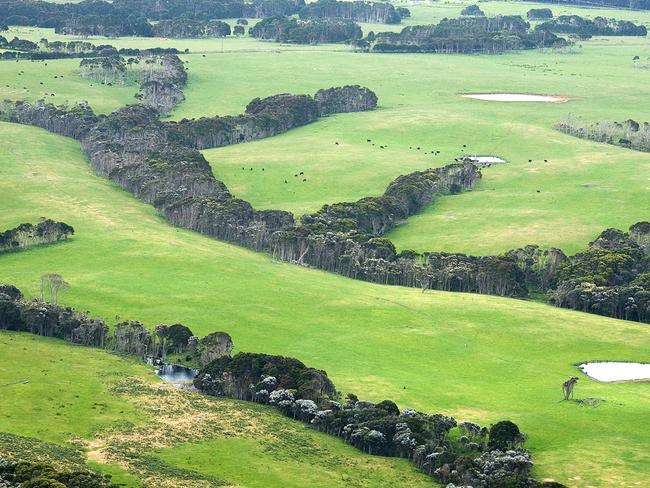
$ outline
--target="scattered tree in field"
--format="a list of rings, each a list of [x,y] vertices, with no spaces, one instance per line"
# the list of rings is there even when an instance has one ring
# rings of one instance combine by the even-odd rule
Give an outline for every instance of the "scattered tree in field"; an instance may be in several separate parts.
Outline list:
[[[55,305],[58,303],[58,299],[60,295],[70,288],[70,286],[59,273],[46,273],[41,276],[41,284],[40,291],[42,301],[48,301]]]
[[[466,7],[462,9],[460,15],[463,16],[480,16],[484,18],[485,14],[477,5],[473,4]]]
[[[488,446],[492,449],[505,450],[513,448],[519,440],[521,434],[517,425],[509,420],[505,420],[495,423],[489,430],[489,439]]]
[[[200,340],[199,351],[201,364],[205,365],[216,359],[229,356],[233,348],[233,341],[229,334],[222,332],[214,332]]]
[[[553,18],[553,12],[548,8],[534,8],[527,11],[527,16],[528,20],[545,20]]]
[[[573,398],[573,392],[575,385],[578,381],[578,377],[573,376],[575,377],[572,377],[568,380],[563,383],[563,398],[565,401]]]

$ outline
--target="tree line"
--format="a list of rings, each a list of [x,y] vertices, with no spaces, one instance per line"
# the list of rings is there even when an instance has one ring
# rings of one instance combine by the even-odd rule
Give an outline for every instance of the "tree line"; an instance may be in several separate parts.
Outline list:
[[[469,15],[454,19],[443,18],[438,24],[405,27],[401,32],[371,32],[364,38],[353,43],[357,50],[385,53],[396,52],[447,53],[499,53],[507,51],[551,47],[563,47],[567,45],[567,41],[557,36],[549,30],[530,29],[530,24],[520,16],[502,16],[490,17]]]
[[[20,59],[41,60],[65,58],[87,58],[98,57],[131,56],[174,54],[181,52],[174,48],[154,48],[143,50],[131,48],[118,49],[108,44],[97,45],[84,41],[49,41],[44,38],[37,42],[15,37],[9,41],[4,36],[0,35],[0,49],[8,50],[0,54],[0,59]]]
[[[185,360],[193,364],[206,365],[222,355],[229,355],[233,347],[231,336],[224,332],[214,332],[202,338],[195,336],[189,327],[179,323],[170,325],[158,324],[151,330],[139,321],[131,320],[120,320],[118,316],[115,323],[109,327],[105,320],[91,316],[86,312],[81,312],[73,308],[57,305],[55,295],[45,293],[42,286],[40,299],[26,299],[18,288],[12,285],[0,285],[0,330],[26,332],[40,336],[57,338],[74,344],[105,349],[117,353],[165,359],[169,353],[184,356]],[[42,276],[44,286],[52,286],[52,277],[61,275],[49,273]]]
[[[129,36],[151,37],[161,35],[168,37],[200,37],[230,35],[230,27],[213,19],[242,18],[266,18],[299,14],[302,19],[343,19],[360,22],[387,23],[400,23],[402,16],[411,15],[406,8],[396,9],[389,3],[380,2],[321,0],[306,5],[304,0],[255,0],[251,2],[240,0],[209,1],[169,0],[165,2],[156,2],[149,0],[118,0],[111,2],[100,0],[88,0],[77,3],[60,4],[36,0],[8,0],[0,4],[0,25],[16,25],[54,28],[56,33],[72,35],[92,35],[112,37]]]
[[[14,228],[5,231],[0,233],[0,253],[4,252],[20,250],[30,247],[58,242],[65,240],[70,236],[74,234],[74,228],[63,222],[59,222],[49,219],[44,219],[35,225],[30,223],[23,223]]]
[[[581,17],[577,15],[561,15],[554,19],[543,22],[537,25],[535,31],[547,31],[557,33],[575,35],[582,39],[588,39],[594,36],[647,36],[647,28],[643,25],[637,25],[629,21],[610,19],[598,16],[592,20]]]
[[[487,428],[470,421],[459,422],[452,417],[441,414],[428,414],[408,408],[401,410],[393,401],[387,400],[376,403],[362,400],[350,392],[342,402],[339,393],[325,371],[307,367],[297,359],[256,353],[239,353],[234,356],[222,356],[201,369],[194,381],[195,387],[204,394],[234,398],[272,406],[287,416],[305,423],[318,431],[342,438],[346,443],[368,454],[409,459],[419,469],[444,486],[450,487],[472,486],[478,488],[562,488],[560,483],[535,481],[530,474],[533,465],[530,453],[522,447],[526,437],[512,421],[504,420],[496,423]]]
[[[624,8],[638,10],[646,10],[650,9],[650,0],[540,0],[540,3],[546,3],[566,5],[579,5],[591,7],[618,8]]]
[[[279,42],[286,42],[302,44],[314,44],[326,42],[330,43],[347,42],[361,38],[363,34],[360,26],[351,20],[339,19],[324,19],[300,20],[284,17],[265,18],[249,29],[249,34],[258,39]]]
[[[49,463],[10,459],[0,456],[0,486],[8,488],[63,488],[67,487],[100,488],[114,488],[118,486],[111,482],[111,475],[103,474],[92,471],[80,469],[71,470],[61,469]]]
[[[610,144],[645,152],[650,152],[650,123],[646,122],[641,123],[632,119],[622,122],[610,121],[588,122],[578,117],[568,114],[564,119],[556,124],[555,128],[560,131],[573,136],[603,143]]]

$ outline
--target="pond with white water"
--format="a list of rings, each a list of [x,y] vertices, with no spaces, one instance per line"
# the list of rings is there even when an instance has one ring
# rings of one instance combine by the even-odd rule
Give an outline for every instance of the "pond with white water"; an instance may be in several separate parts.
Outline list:
[[[603,382],[629,381],[638,380],[650,380],[650,363],[618,362],[590,362],[579,364],[581,371],[593,379]]]
[[[559,103],[568,101],[568,97],[558,96],[526,94],[504,93],[490,93],[486,94],[463,94],[462,97],[488,101],[513,102],[536,102]]]

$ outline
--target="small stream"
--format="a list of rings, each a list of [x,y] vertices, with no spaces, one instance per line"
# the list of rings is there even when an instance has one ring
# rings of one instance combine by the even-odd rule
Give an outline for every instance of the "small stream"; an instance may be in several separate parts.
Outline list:
[[[145,358],[146,363],[155,368],[155,374],[165,381],[171,383],[185,383],[190,382],[195,378],[198,373],[198,370],[183,366],[165,363],[160,359],[149,356]]]

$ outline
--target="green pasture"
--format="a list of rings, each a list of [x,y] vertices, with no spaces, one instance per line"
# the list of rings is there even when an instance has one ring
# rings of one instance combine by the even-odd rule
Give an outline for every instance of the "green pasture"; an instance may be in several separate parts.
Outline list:
[[[576,371],[575,363],[592,359],[644,360],[650,343],[647,326],[552,308],[538,303],[475,295],[432,292],[369,284],[285,263],[170,226],[152,208],[91,173],[75,142],[34,128],[2,123],[5,150],[0,158],[2,206],[0,229],[46,216],[73,224],[77,234],[67,242],[0,257],[0,281],[14,283],[30,295],[37,294],[41,272],[61,272],[73,287],[64,297],[65,303],[113,321],[115,316],[143,321],[148,324],[183,322],[199,336],[218,329],[231,332],[238,350],[292,355],[313,366],[325,369],[343,392],[351,391],[371,400],[392,399],[402,405],[486,423],[511,417],[529,434],[539,476],[563,480],[579,476],[576,486],[600,485],[623,486],[650,474],[647,431],[638,427],[647,419],[650,396],[647,384],[599,384],[582,376],[576,392],[578,398],[597,397],[607,401],[595,409],[561,402],[561,382]],[[20,429],[37,435],[27,421]],[[12,378],[22,374],[11,362]],[[200,460],[205,446],[200,445],[195,454]]]
[[[576,373],[576,362],[598,359],[647,361],[650,336],[648,326],[562,310],[533,302],[374,285],[288,264],[168,225],[156,211],[92,173],[76,142],[35,128],[0,123],[0,230],[46,216],[73,225],[77,234],[68,242],[0,256],[0,282],[15,283],[29,295],[37,294],[41,272],[60,272],[72,286],[62,301],[112,321],[116,315],[155,324],[183,322],[199,336],[220,329],[232,334],[237,350],[290,355],[327,371],[339,389],[371,400],[394,399],[398,404],[487,424],[506,417],[516,421],[529,436],[538,475],[581,488],[642,486],[650,476],[649,433],[650,391],[647,383],[603,384],[580,375],[575,397],[604,399],[596,408],[560,401],[562,381]],[[485,169],[482,181],[473,192],[442,198],[388,235],[402,249],[488,254],[531,243],[577,251],[606,227],[626,228],[639,220],[650,220],[650,157],[646,154],[573,138],[553,130],[553,124],[570,112],[587,120],[650,120],[650,71],[634,65],[632,57],[650,58],[648,39],[611,37],[582,42],[569,52],[534,51],[492,56],[394,55],[355,54],[342,45],[288,46],[240,38],[199,40],[89,39],[122,47],[175,47],[188,50],[186,99],[172,115],[171,119],[241,113],[250,99],[284,92],[313,94],[318,88],[361,83],[379,94],[379,108],[376,112],[335,115],[274,138],[204,152],[215,173],[236,194],[260,208],[288,209],[299,215],[330,203],[381,194],[389,182],[400,174],[449,163],[462,154],[498,155],[509,163]],[[62,444],[77,436],[87,439],[121,419],[146,423],[145,413],[108,395],[103,382],[110,375],[148,375],[143,366],[110,355],[23,336],[0,335],[0,384],[25,377],[36,378],[17,397],[0,390],[0,430]],[[195,442],[151,453],[162,462],[248,486],[319,486],[323,478],[344,487],[356,480],[411,476],[410,487],[421,482],[405,464],[367,458],[337,442],[306,430],[303,439],[314,451],[272,450],[251,437]],[[0,62],[0,98],[36,100],[44,97],[56,103],[86,100],[101,113],[132,103],[138,86],[106,87],[78,77],[78,59],[41,62]],[[501,103],[465,99],[459,94],[485,92],[543,93],[570,97],[567,103]],[[468,2],[409,5],[414,15],[404,25],[426,23],[457,15]],[[547,5],[557,13],[615,17],[650,24],[650,13]],[[487,14],[522,13],[541,4],[510,2],[481,2]],[[66,39],[47,29],[12,28],[4,37]],[[315,467],[318,449],[326,449],[331,463]],[[386,26],[367,25],[363,29],[379,31]],[[244,459],[250,470],[236,469]]]
[[[150,414],[137,409],[129,396],[115,395],[111,389],[116,383],[131,376],[158,383],[151,369],[130,359],[120,357],[98,350],[69,345],[59,340],[47,339],[25,334],[2,332],[0,336],[0,355],[3,359],[0,369],[0,431],[53,443],[68,450],[64,453],[73,458],[75,451],[82,453],[96,439],[122,430],[143,429],[146,436],[147,425],[152,421]],[[235,435],[220,435],[217,428],[214,438],[205,442],[186,443],[157,452],[143,442],[141,449],[154,457],[160,456],[169,469],[182,468],[204,472],[233,486],[278,486],[294,488],[320,486],[346,487],[348,481],[364,487],[373,487],[384,481],[392,483],[406,482],[408,486],[421,487],[431,486],[430,481],[405,460],[369,457],[335,438],[314,431],[281,415],[269,408],[230,400],[216,399],[209,403],[224,412],[224,418],[232,414],[231,409],[236,409],[247,428],[243,428]],[[91,462],[90,467],[112,474],[115,481],[128,486],[139,486],[134,477],[120,466]],[[32,460],[50,456],[57,462],[65,461],[47,443],[35,450],[32,446]],[[5,445],[0,437],[0,451],[21,452],[19,443]],[[247,463],[247,470],[242,470],[242,460]],[[26,379],[28,383],[8,384]],[[182,420],[182,410],[177,416]]]

